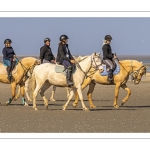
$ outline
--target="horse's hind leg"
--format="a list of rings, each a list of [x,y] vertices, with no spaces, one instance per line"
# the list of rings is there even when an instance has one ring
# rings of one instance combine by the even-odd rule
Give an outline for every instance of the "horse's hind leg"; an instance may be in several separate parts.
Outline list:
[[[52,93],[50,99],[50,101],[55,101],[54,96],[56,90],[56,86],[53,85],[53,88]]]
[[[92,98],[92,94],[94,90],[96,83],[92,82],[89,84],[89,89],[87,94],[89,102],[90,108],[96,108],[96,107],[93,103]]]
[[[127,95],[126,96],[122,101],[121,105],[125,105],[123,104],[126,103],[126,102],[129,98],[131,94],[131,90],[128,88],[126,84],[122,84],[124,85],[121,85],[121,89],[122,88],[127,91]]]
[[[40,94],[44,101],[44,104],[47,109],[48,109],[48,101],[44,94],[44,92],[52,85],[48,82],[45,82],[43,86],[40,91]]]
[[[15,96],[16,88],[16,84],[17,83],[13,82],[11,84],[12,93],[12,97],[6,102],[5,103],[4,105],[6,106],[11,103]]]
[[[28,106],[28,105],[25,99],[25,84],[23,82],[20,86],[21,93],[22,97],[22,103],[24,106]]]

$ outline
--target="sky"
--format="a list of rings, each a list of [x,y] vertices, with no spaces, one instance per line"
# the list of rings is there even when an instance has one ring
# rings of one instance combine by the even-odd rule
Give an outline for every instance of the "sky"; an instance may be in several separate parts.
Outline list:
[[[74,55],[89,55],[95,52],[102,52],[102,43],[105,35],[110,34],[113,39],[111,45],[113,53],[120,55],[150,55],[150,50],[149,46],[150,40],[150,18],[148,17],[90,17],[64,17],[66,18],[60,17],[28,17],[0,17],[0,46],[1,52],[4,47],[4,39],[9,38],[13,41],[12,46],[17,56],[18,55],[39,55],[40,47],[44,46],[44,38],[49,37],[51,40],[51,44],[50,46],[54,55],[56,55],[58,47],[59,39],[60,35],[65,34],[70,38],[68,42],[70,51]]]

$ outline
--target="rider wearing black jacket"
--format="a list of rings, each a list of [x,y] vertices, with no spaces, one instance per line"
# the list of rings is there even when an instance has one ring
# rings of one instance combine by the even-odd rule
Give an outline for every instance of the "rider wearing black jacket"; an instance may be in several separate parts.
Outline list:
[[[52,60],[55,61],[55,58],[51,50],[50,45],[50,39],[49,38],[45,38],[44,41],[45,45],[40,48],[40,55],[41,63],[47,62],[51,62]]]

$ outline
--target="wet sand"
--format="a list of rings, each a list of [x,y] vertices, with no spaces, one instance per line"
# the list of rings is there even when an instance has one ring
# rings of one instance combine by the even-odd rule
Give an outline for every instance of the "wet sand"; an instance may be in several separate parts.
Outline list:
[[[124,106],[120,106],[121,104],[121,100],[125,97],[126,93],[122,88],[119,94],[118,103],[120,107],[117,109],[113,107],[114,91],[114,85],[103,85],[97,84],[94,91],[93,96],[93,102],[98,108],[92,109],[88,112],[83,111],[81,105],[80,100],[77,107],[75,108],[72,107],[73,99],[70,103],[66,110],[67,111],[62,111],[62,107],[66,102],[66,92],[64,88],[57,88],[55,97],[56,101],[54,102],[49,101],[49,109],[47,110],[45,109],[42,98],[38,94],[37,101],[37,105],[38,111],[33,110],[32,106],[32,102],[28,102],[29,107],[22,106],[20,97],[17,101],[13,101],[11,105],[7,106],[0,106],[0,132],[4,133],[8,132],[9,133],[149,133],[150,131],[150,82],[150,76],[147,75],[148,78],[145,77],[145,80],[142,80],[139,85],[135,85],[129,81],[127,85],[131,89],[132,93],[128,101]],[[8,100],[11,94],[10,85],[0,83],[0,88],[0,102],[3,104]],[[84,100],[85,104],[89,109],[89,105],[86,94],[88,89],[88,86],[83,92]],[[51,88],[46,91],[47,99],[50,96],[52,88]]]

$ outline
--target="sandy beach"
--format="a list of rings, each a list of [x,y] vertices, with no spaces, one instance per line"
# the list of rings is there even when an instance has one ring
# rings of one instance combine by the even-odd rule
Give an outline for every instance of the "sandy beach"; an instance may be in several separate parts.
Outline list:
[[[17,101],[13,101],[11,105],[7,106],[0,106],[0,115],[1,113],[0,122],[0,132],[4,133],[8,132],[9,133],[149,133],[150,131],[150,99],[149,101],[150,93],[150,80],[148,81],[150,77],[148,74],[143,82],[142,80],[139,85],[135,85],[129,81],[127,85],[131,90],[132,94],[127,103],[123,106],[121,106],[117,109],[113,107],[114,89],[114,85],[103,85],[97,84],[94,91],[93,96],[93,102],[97,107],[94,109],[92,109],[88,112],[83,112],[80,101],[76,108],[72,107],[73,99],[65,111],[62,111],[62,107],[66,102],[66,92],[64,88],[57,88],[55,97],[56,101],[54,102],[49,101],[49,109],[47,110],[45,109],[42,98],[38,95],[37,99],[37,103],[38,111],[33,110],[32,106],[32,102],[28,102],[29,107],[22,106],[20,97]],[[4,84],[0,84],[0,102],[3,104],[8,100],[11,94],[10,85]],[[120,89],[118,104],[121,105],[121,100],[125,97],[126,93],[124,90]],[[86,94],[88,89],[88,86],[83,92],[84,100],[85,104],[89,109],[89,105]],[[46,97],[49,98],[50,97],[52,88],[51,88],[46,91]]]

